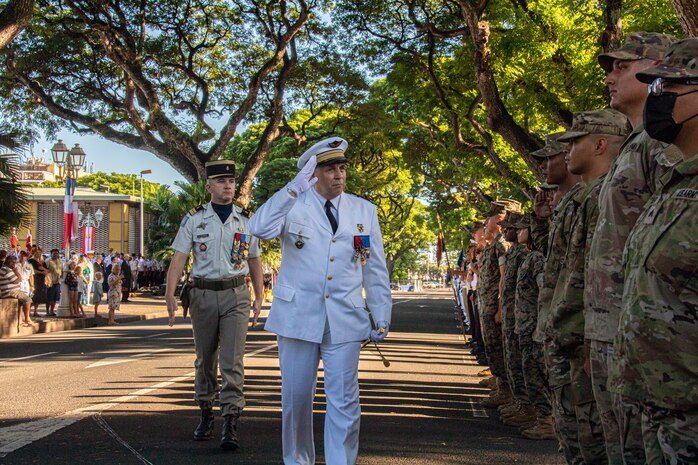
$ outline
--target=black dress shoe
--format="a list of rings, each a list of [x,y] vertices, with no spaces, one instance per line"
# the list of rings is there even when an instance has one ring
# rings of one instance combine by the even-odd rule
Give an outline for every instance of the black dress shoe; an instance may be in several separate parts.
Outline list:
[[[200,402],[201,416],[200,422],[194,433],[194,439],[198,441],[211,440],[213,437],[214,416],[211,402]]]
[[[220,447],[225,450],[233,451],[239,448],[239,444],[237,434],[237,429],[238,415],[223,415],[224,422],[221,440]]]

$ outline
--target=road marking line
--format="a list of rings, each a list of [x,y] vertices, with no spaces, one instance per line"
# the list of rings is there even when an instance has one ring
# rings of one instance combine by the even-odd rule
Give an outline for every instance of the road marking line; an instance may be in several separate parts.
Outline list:
[[[158,353],[174,350],[174,348],[163,348],[151,352],[131,355],[127,357],[108,357],[98,362],[93,363],[84,368],[87,369],[96,367],[105,366],[135,361],[137,359],[149,356]]]
[[[403,303],[409,302],[412,300],[410,299],[406,300],[404,300],[396,302],[393,302],[393,306],[396,305]]]
[[[468,400],[472,409],[473,417],[480,418],[488,418],[489,416],[484,408],[476,404],[475,403],[471,397],[468,397]]]
[[[0,458],[4,457],[18,449],[50,435],[85,418],[131,400],[177,383],[185,381],[194,377],[195,372],[191,372],[154,385],[148,388],[141,389],[124,396],[117,397],[107,402],[76,409],[56,417],[51,417],[1,428],[0,429]],[[245,355],[245,357],[250,357],[276,346],[276,344],[272,344]]]
[[[56,354],[60,352],[49,352],[47,353],[37,354],[35,355],[22,357],[11,359],[0,360],[0,364],[17,361],[30,359],[40,357],[42,356]]]
[[[262,348],[244,355],[244,357],[251,357],[258,354],[266,351],[272,348],[277,346],[277,344],[275,343]]]
[[[148,335],[150,336],[145,336],[142,338],[152,338],[160,336],[170,334],[168,333],[159,333],[158,334]]]
[[[117,441],[134,454],[140,461],[146,465],[154,465],[140,454],[123,439],[110,427],[106,421],[99,412],[92,417],[97,424],[105,431]]]

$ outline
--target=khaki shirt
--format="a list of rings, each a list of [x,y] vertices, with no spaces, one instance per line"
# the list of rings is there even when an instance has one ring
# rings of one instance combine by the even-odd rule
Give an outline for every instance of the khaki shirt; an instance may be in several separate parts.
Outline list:
[[[248,226],[248,218],[242,214],[242,209],[234,205],[231,213],[224,225],[209,202],[192,214],[187,214],[181,224],[172,246],[174,250],[188,255],[192,250],[194,258],[191,273],[192,277],[213,280],[224,279],[247,275],[249,271],[247,260],[243,257],[238,264],[233,261],[232,254],[240,252],[245,243],[239,241],[244,237],[247,244],[247,258],[255,258],[260,256],[261,250],[258,239],[251,235]]]
[[[654,194],[629,237],[624,255],[625,282],[619,328],[614,341],[616,361],[609,371],[609,384],[612,390],[630,398],[668,409],[683,411],[695,411],[698,406],[698,389],[695,384],[698,377],[698,319],[696,313],[698,306],[698,238],[696,234],[696,211],[698,207],[698,153],[690,159],[677,164],[672,171],[662,177],[663,187]]]

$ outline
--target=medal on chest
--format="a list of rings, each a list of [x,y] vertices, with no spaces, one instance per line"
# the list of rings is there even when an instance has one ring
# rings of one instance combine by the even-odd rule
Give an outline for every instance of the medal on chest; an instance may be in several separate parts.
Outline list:
[[[298,232],[297,239],[294,244],[298,249],[302,249],[304,245],[304,242],[301,235],[302,234],[302,230],[299,230]]]
[[[238,232],[234,236],[233,246],[231,252],[231,260],[234,266],[234,269],[239,269],[243,266],[243,262],[247,260],[248,256],[249,248],[249,235]]]
[[[370,258],[370,236],[366,235],[357,235],[359,236],[354,236],[353,240],[354,248],[353,261],[356,261],[360,259],[362,265],[366,265],[366,261]]]

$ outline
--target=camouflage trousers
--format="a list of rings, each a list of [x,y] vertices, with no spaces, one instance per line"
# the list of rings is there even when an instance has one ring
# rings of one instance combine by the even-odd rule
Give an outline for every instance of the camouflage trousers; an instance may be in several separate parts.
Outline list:
[[[642,416],[641,420],[648,465],[685,465],[698,463],[698,410],[686,412],[644,405],[642,409]]]
[[[518,335],[514,332],[516,319],[515,316],[514,305],[502,305],[502,326],[501,324],[505,365],[509,384],[514,397],[528,403],[529,402],[524,377],[522,362],[522,355]]]
[[[617,395],[608,390],[607,385],[609,364],[614,356],[612,343],[592,340],[590,347],[590,357],[591,363],[592,385],[602,424],[607,453],[610,465],[642,465],[646,464],[639,411],[634,414],[623,415],[627,424],[623,438],[620,434],[619,413]]]
[[[659,444],[658,437],[658,431],[645,425],[643,420],[644,416],[644,408],[641,402],[613,393],[613,408],[619,423],[619,430],[624,463],[664,464],[664,454]],[[644,458],[644,462],[640,462],[640,456]],[[642,447],[642,451],[637,450]]]
[[[594,397],[591,379],[584,369],[584,365],[589,356],[589,345],[581,345],[571,351],[570,359],[571,389],[572,400],[575,406],[575,414],[578,426],[578,438],[581,454],[586,465],[604,465],[608,464],[602,425],[598,408]]]
[[[498,309],[498,303],[495,299],[494,303],[488,301],[488,299],[482,298],[481,316],[481,329],[485,345],[485,351],[492,374],[503,381],[508,384],[507,374],[504,359],[502,335],[501,326],[495,322],[495,315]]]
[[[551,406],[557,435],[568,465],[584,465],[584,459],[581,454],[578,435],[578,427],[575,409],[571,393],[571,382],[569,358],[561,354],[554,342],[547,340],[543,347],[544,358],[551,394]]]
[[[550,392],[547,381],[545,365],[543,361],[543,350],[542,345],[534,341],[532,337],[532,332],[518,333],[519,345],[521,350],[522,364],[522,368],[526,390],[529,402],[533,405],[540,417],[546,417],[552,414],[550,399]]]

